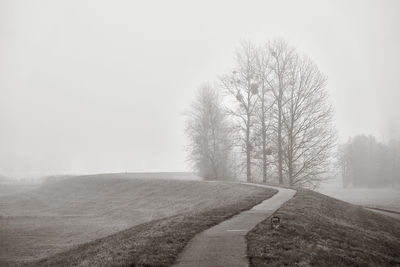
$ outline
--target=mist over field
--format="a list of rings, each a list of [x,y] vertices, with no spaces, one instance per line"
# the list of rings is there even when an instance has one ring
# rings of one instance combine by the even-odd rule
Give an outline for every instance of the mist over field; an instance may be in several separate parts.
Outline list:
[[[185,117],[180,115],[187,110],[198,86],[228,71],[232,63],[232,56],[243,40],[262,42],[276,38],[284,38],[300,52],[311,58],[328,77],[327,88],[335,109],[335,124],[342,142],[357,134],[372,134],[384,142],[399,135],[399,79],[398,70],[400,37],[399,30],[399,3],[395,1],[304,1],[300,3],[254,1],[242,3],[227,1],[192,3],[185,1],[120,1],[116,3],[91,1],[69,1],[65,2],[33,1],[0,1],[0,173],[14,178],[33,177],[56,174],[77,174],[111,172],[191,171],[185,148],[187,142],[183,133]]]

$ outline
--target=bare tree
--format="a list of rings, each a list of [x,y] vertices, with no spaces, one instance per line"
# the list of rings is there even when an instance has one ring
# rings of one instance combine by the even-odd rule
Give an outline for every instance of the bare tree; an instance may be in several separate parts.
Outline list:
[[[256,65],[256,77],[259,90],[257,95],[258,97],[256,112],[256,133],[261,144],[256,143],[257,147],[260,147],[262,176],[264,184],[267,182],[267,170],[269,163],[268,157],[272,154],[271,144],[273,131],[271,131],[273,124],[273,113],[272,111],[276,102],[274,98],[271,94],[271,87],[269,86],[272,82],[273,77],[271,77],[272,71],[270,67],[270,61],[271,59],[269,51],[265,49],[259,49]]]
[[[236,120],[239,133],[239,142],[245,154],[246,178],[249,183],[251,180],[252,155],[253,147],[252,140],[254,119],[257,100],[258,87],[255,76],[256,63],[258,55],[258,50],[252,43],[243,43],[241,49],[237,51],[235,59],[235,67],[231,74],[225,75],[221,78],[222,87],[232,98],[235,103],[234,107],[229,109],[229,114]]]
[[[269,66],[271,73],[264,79],[267,82],[275,102],[274,123],[275,132],[276,136],[275,141],[276,141],[277,159],[278,180],[279,184],[284,184],[283,146],[284,139],[283,130],[283,111],[285,103],[284,95],[286,88],[288,88],[292,82],[292,76],[293,72],[292,67],[295,56],[294,50],[288,46],[285,42],[281,40],[267,43],[263,52],[269,56]]]
[[[329,101],[328,95],[325,86],[326,80],[315,65],[308,58],[299,56],[293,52],[290,66],[289,64],[288,79],[283,96],[282,120],[284,129],[284,151],[285,169],[287,176],[289,185],[315,186],[323,177],[329,169],[329,164],[331,164],[332,154],[335,143],[336,137],[332,122],[333,118],[333,108]]]
[[[191,107],[191,110],[187,114],[186,128],[185,130],[190,142],[189,147],[189,158],[193,164],[194,168],[198,171],[201,176],[206,179],[225,179],[230,176],[229,159],[231,147],[231,141],[229,137],[230,130],[226,114],[221,105],[222,100],[218,92],[209,85],[206,85],[199,88],[197,96]]]

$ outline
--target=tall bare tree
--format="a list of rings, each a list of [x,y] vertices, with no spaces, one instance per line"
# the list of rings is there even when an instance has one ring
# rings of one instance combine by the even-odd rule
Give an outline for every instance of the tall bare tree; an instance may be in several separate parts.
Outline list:
[[[325,86],[326,82],[325,78],[314,64],[308,58],[299,56],[295,53],[293,53],[289,71],[289,82],[286,86],[283,96],[284,103],[282,111],[282,119],[285,139],[284,146],[285,171],[286,171],[289,185],[313,186],[317,184],[323,177],[331,163],[332,151],[335,145],[336,137],[332,122],[333,118],[333,108],[329,101],[327,91]]]
[[[292,82],[293,78],[293,73],[292,69],[293,65],[293,61],[296,56],[294,49],[288,46],[287,43],[282,40],[277,40],[272,42],[267,43],[264,48],[264,53],[269,56],[269,67],[272,72],[268,75],[271,77],[266,77],[265,80],[268,84],[275,102],[275,107],[274,118],[276,123],[274,125],[276,136],[277,163],[278,179],[279,184],[284,184],[284,162],[283,147],[284,143],[283,124],[283,110],[286,103],[284,97],[285,92]]]
[[[230,175],[230,168],[229,163],[230,151],[232,147],[232,143],[229,136],[230,128],[226,114],[221,106],[222,100],[218,92],[209,85],[205,85],[199,88],[198,93],[195,100],[192,104],[191,109],[187,114],[186,128],[185,130],[190,142],[189,147],[190,156],[189,158],[193,164],[194,168],[198,171],[201,176],[206,179],[227,179]]]
[[[246,177],[248,182],[251,182],[252,155],[253,147],[252,140],[254,119],[257,100],[258,84],[256,83],[255,74],[256,63],[258,55],[258,49],[251,43],[243,43],[241,49],[236,52],[235,59],[235,67],[231,74],[224,75],[221,79],[222,86],[227,93],[231,96],[236,105],[229,109],[229,114],[233,116],[237,122],[239,133],[239,143],[242,147],[245,154]]]
[[[271,94],[271,87],[269,86],[272,82],[273,77],[271,77],[272,71],[270,67],[270,61],[271,59],[269,51],[262,48],[258,50],[258,55],[256,65],[255,75],[259,89],[257,94],[258,98],[256,113],[256,134],[260,142],[257,146],[260,147],[261,160],[262,178],[265,184],[267,181],[267,170],[269,163],[268,157],[272,154],[271,143],[273,135],[271,129],[273,125],[273,121],[272,119],[273,113],[272,111],[276,102],[274,98]]]

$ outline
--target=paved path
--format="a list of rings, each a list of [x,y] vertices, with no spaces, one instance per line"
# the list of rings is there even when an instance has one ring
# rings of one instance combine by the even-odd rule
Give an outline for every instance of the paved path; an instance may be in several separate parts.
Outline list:
[[[259,223],[266,219],[271,215],[284,203],[293,197],[296,191],[294,190],[255,184],[252,184],[248,186],[258,186],[277,189],[278,193],[247,211],[245,211],[197,235],[192,239],[179,256],[177,262],[174,266],[205,266],[209,267],[216,266],[248,266],[248,261],[246,253],[247,249],[247,245],[245,235]]]

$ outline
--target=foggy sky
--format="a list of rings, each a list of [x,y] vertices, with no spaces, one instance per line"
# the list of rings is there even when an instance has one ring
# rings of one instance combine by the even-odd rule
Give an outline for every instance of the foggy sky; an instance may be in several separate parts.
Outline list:
[[[185,141],[183,132],[184,118],[181,114],[188,109],[198,86],[207,81],[212,81],[231,68],[233,53],[242,40],[262,41],[283,38],[296,47],[300,53],[307,54],[328,77],[328,87],[336,112],[336,125],[342,140],[359,133],[373,134],[382,139],[400,135],[400,70],[400,1],[195,1],[112,1],[82,0],[66,1],[38,0],[34,1],[0,0],[0,174],[18,177],[68,173],[88,173],[130,171],[180,171],[189,170],[184,149]]]

